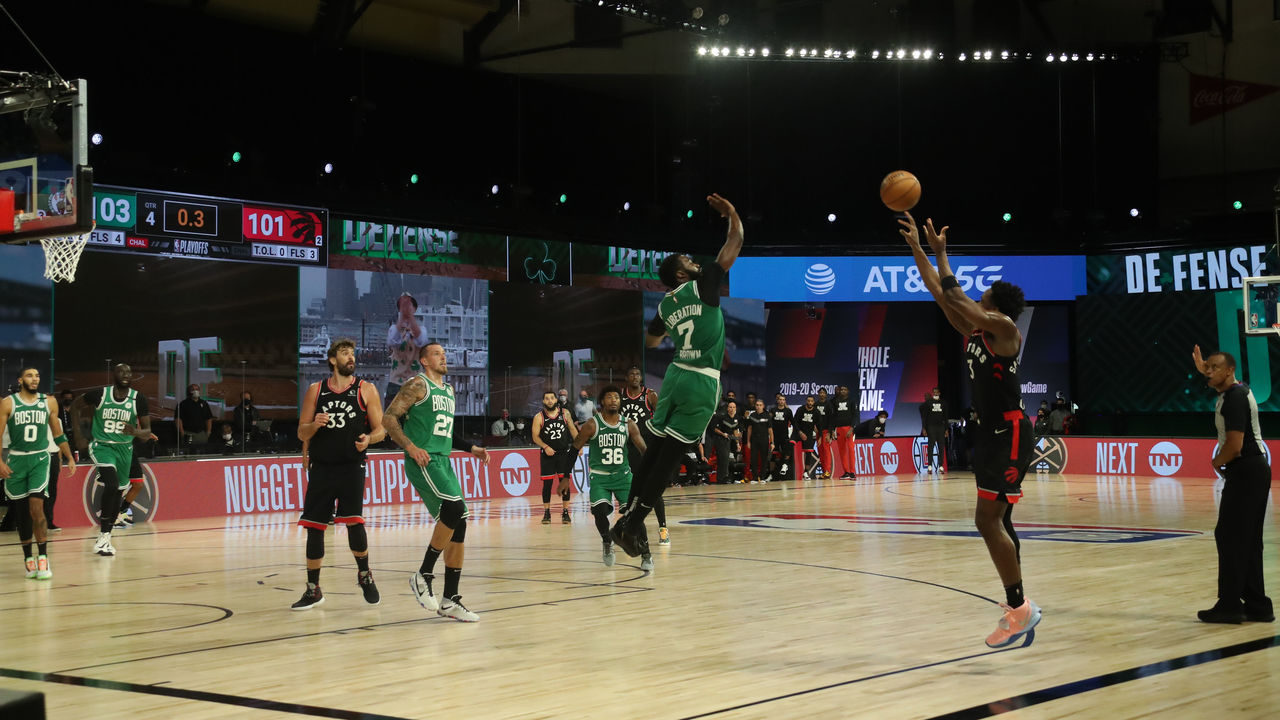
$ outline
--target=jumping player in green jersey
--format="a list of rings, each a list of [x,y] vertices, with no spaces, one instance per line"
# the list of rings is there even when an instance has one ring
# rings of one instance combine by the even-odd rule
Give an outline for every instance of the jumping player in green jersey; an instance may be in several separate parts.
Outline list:
[[[77,444],[83,458],[86,452],[97,468],[104,486],[100,508],[100,534],[92,551],[102,556],[114,556],[115,550],[111,542],[111,530],[116,525],[122,505],[121,493],[127,490],[122,502],[131,503],[140,490],[143,479],[142,469],[133,451],[133,439],[157,439],[151,432],[149,411],[146,396],[131,388],[133,373],[130,366],[122,363],[114,367],[114,385],[88,391],[73,402],[71,410]],[[93,412],[91,432],[86,432],[84,422],[86,410]]]
[[[5,494],[10,504],[10,512],[14,513],[24,556],[27,578],[50,579],[52,575],[47,552],[47,524],[43,505],[50,477],[50,459],[48,439],[51,432],[67,472],[75,472],[75,462],[61,425],[57,400],[38,392],[40,377],[38,369],[28,366],[20,370],[18,392],[0,400],[0,427],[7,431],[10,437],[8,464],[0,459],[0,476],[4,481]],[[33,534],[39,554],[32,554],[32,538]]]
[[[632,476],[628,454],[628,441],[643,455],[646,446],[637,423],[621,415],[622,389],[610,384],[602,389],[597,400],[600,410],[580,427],[574,442],[575,457],[589,442],[588,460],[590,475],[590,489],[591,511],[603,542],[603,561],[606,566],[613,566],[615,558],[609,533],[609,521],[614,509],[615,497],[620,509],[626,506],[630,495]],[[642,558],[641,569],[647,572],[653,569],[652,555],[646,554]]]
[[[649,553],[643,519],[662,496],[668,478],[672,477],[688,449],[700,439],[716,409],[720,395],[720,368],[724,357],[725,331],[720,305],[720,287],[726,274],[739,255],[744,240],[742,221],[731,202],[714,193],[706,198],[712,209],[728,220],[727,237],[714,263],[701,267],[686,255],[673,254],[664,259],[659,269],[660,280],[671,289],[660,301],[657,313],[647,328],[646,347],[657,348],[668,334],[674,342],[674,359],[667,369],[657,405],[647,425],[654,438],[635,473],[632,496],[624,515],[611,530],[611,539],[632,557]]]
[[[382,425],[388,435],[405,451],[405,473],[436,522],[422,565],[410,578],[411,589],[420,605],[442,616],[465,622],[475,622],[480,618],[462,604],[458,589],[464,555],[467,510],[462,489],[449,460],[451,451],[457,449],[468,452],[487,464],[490,458],[486,449],[454,436],[455,397],[452,386],[443,381],[447,370],[447,357],[442,345],[432,342],[420,348],[419,359],[424,369],[405,383],[383,417]],[[437,599],[433,591],[434,566],[441,553],[445,562],[444,597]]]

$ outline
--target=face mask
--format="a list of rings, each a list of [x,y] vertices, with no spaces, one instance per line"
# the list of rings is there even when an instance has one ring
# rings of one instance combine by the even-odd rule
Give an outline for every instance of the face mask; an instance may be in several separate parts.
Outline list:
[[[516,423],[516,428],[522,430],[525,426],[523,422],[520,422]]]
[[[189,395],[192,400],[198,400],[200,397],[200,393],[195,391],[194,391],[189,394]]]
[[[232,438],[232,434],[228,433],[224,433],[222,437],[223,437],[224,441],[230,441]]]

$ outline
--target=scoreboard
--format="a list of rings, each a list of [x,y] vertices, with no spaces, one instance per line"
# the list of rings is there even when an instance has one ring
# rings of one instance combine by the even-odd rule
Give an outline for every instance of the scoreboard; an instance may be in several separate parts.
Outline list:
[[[94,185],[93,213],[96,227],[88,240],[91,247],[145,254],[322,267],[327,265],[328,210],[321,208],[279,205],[231,199],[102,185]]]

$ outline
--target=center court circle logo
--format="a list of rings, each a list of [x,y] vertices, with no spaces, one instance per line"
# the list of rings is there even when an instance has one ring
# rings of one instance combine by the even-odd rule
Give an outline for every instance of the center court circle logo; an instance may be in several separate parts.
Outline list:
[[[892,474],[896,473],[899,463],[899,457],[897,449],[891,441],[885,441],[880,448],[880,463],[883,469],[886,474]]]
[[[503,459],[499,471],[499,478],[505,490],[512,496],[518,497],[522,495],[529,489],[532,479],[532,474],[527,461],[520,452],[508,452]]]
[[[804,278],[805,285],[811,292],[817,295],[826,295],[834,289],[836,282],[836,276],[833,269],[824,263],[816,263],[807,268]]]
[[[1183,464],[1182,452],[1178,445],[1168,441],[1162,441],[1152,447],[1148,455],[1148,463],[1153,472],[1164,477],[1170,476],[1178,472]]]

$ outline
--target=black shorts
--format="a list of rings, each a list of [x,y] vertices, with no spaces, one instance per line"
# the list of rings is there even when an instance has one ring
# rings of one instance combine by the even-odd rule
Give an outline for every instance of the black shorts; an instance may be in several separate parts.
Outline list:
[[[1012,504],[1016,503],[1022,498],[1021,485],[1030,464],[1034,441],[1031,423],[1024,416],[1020,420],[1002,423],[996,427],[980,426],[975,438],[973,467],[978,494],[980,498],[1003,501]]]
[[[793,440],[800,445],[803,452],[815,452],[815,436],[809,434],[807,440],[800,440],[798,437]]]
[[[554,448],[556,455],[548,456],[545,451],[541,451],[541,475],[542,479],[571,474],[576,457],[571,447],[567,448]]]
[[[323,530],[327,529],[330,519],[339,524],[363,524],[362,505],[366,473],[364,461],[338,464],[324,464],[312,462],[308,470],[308,485],[305,493],[303,511],[298,524],[308,528]],[[335,499],[337,503],[336,517],[334,513]]]

